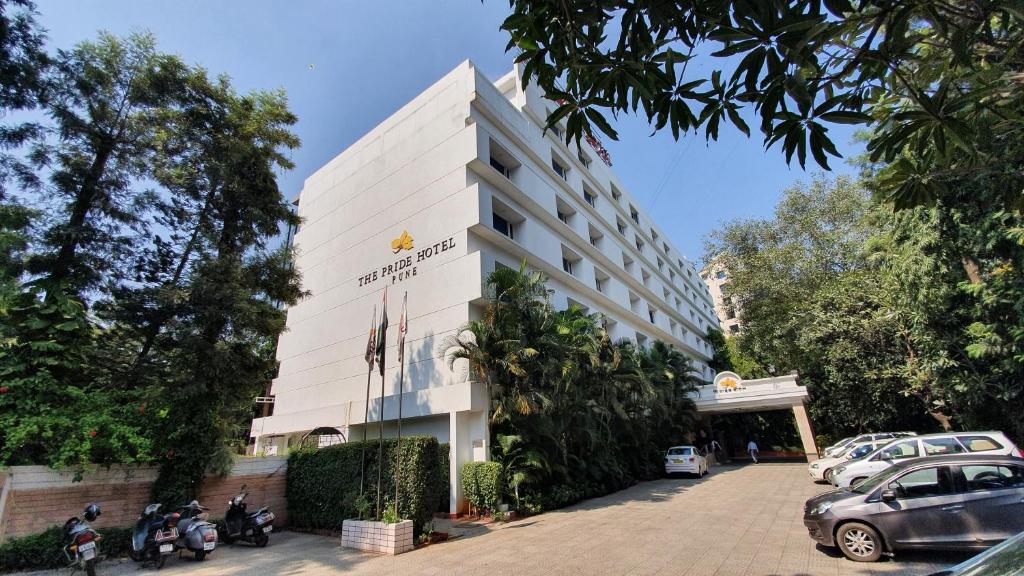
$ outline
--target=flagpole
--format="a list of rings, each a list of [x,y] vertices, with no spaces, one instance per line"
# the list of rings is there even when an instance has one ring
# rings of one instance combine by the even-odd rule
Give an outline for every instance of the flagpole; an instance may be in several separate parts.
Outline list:
[[[398,353],[400,362],[400,372],[398,402],[398,428],[397,433],[395,487],[395,498],[396,516],[398,511],[399,493],[401,465],[401,459],[402,413],[402,401],[404,385],[404,374],[405,336],[407,329],[408,320],[407,313],[407,290],[404,295],[402,312],[399,330],[399,340],[400,348]]]
[[[361,462],[360,481],[360,497],[364,492],[365,469],[368,420],[369,403],[371,380],[373,370],[372,355],[367,358],[368,366],[368,373],[366,391],[366,398],[364,414]],[[371,330],[370,341],[375,340],[376,306],[374,306],[371,321]]]
[[[381,493],[382,471],[384,465],[383,458],[383,444],[385,379],[384,378],[385,370],[384,363],[386,344],[386,323],[387,319],[386,306],[387,290],[385,286],[384,293],[384,308],[382,313],[379,345],[380,345],[378,365],[381,376],[381,399],[379,417],[378,471],[377,488],[377,499],[376,503],[377,519],[381,519]]]

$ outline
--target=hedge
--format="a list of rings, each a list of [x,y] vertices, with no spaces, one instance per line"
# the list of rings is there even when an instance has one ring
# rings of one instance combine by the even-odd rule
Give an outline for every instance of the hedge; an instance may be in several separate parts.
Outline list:
[[[439,481],[440,483],[438,505],[436,512],[440,512],[446,514],[450,512],[450,445],[442,442],[439,446],[439,457],[438,470],[440,477]]]
[[[460,483],[466,498],[478,512],[483,510],[496,511],[499,503],[506,492],[501,466],[498,462],[468,462],[462,466]]]
[[[360,467],[364,442],[350,442],[317,449],[305,449],[294,452],[289,456],[286,484],[289,518],[292,526],[319,529],[340,530],[345,519],[357,517],[356,501],[359,495]],[[435,437],[402,437],[401,444],[402,475],[399,497],[399,516],[414,521],[414,533],[417,537],[431,519],[437,507],[441,492],[440,447]],[[383,449],[384,465],[382,469],[382,498],[385,503],[393,501],[395,492],[394,468],[397,439],[385,439]],[[365,496],[376,509],[376,482],[378,474],[378,440],[365,442],[366,464]]]
[[[63,552],[64,543],[61,538],[62,528],[58,526],[52,526],[42,533],[21,537],[15,537],[0,545],[0,572],[36,569],[61,568],[68,564]],[[131,547],[131,529],[123,527],[95,528],[103,538],[99,543],[100,554],[105,557],[114,558],[127,555]]]

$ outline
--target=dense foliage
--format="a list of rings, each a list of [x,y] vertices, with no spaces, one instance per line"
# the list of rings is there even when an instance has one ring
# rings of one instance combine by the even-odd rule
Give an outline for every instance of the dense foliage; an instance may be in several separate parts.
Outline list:
[[[289,457],[286,488],[290,523],[298,527],[340,530],[344,520],[359,517],[360,475],[364,442],[349,442],[319,449],[295,451]],[[398,494],[398,512],[400,518],[414,520],[414,533],[418,536],[430,521],[441,499],[440,493],[447,484],[449,470],[439,454],[440,448],[436,438],[412,436],[401,439],[401,482]],[[384,439],[381,495],[385,508],[393,504],[395,493],[395,458],[398,448],[396,439]],[[366,478],[377,478],[379,465],[377,441],[366,441]],[[371,503],[370,510],[376,509],[376,482],[366,482],[364,496]],[[446,505],[448,500],[446,491],[443,498]]]
[[[92,464],[156,461],[162,466],[153,499],[175,506],[194,496],[205,472],[225,471],[251,419],[252,403],[276,372],[274,348],[285,321],[283,307],[303,296],[287,250],[275,248],[281,230],[298,222],[277,186],[277,172],[292,167],[287,152],[299,145],[290,128],[297,121],[281,92],[236,93],[227,77],[211,78],[205,70],[159,51],[152,36],[137,33],[122,39],[102,32],[97,39],[47,55],[29,1],[0,3],[3,35],[0,39],[0,104],[5,112],[36,108],[45,122],[3,126],[0,218],[0,463],[86,467]]]
[[[874,131],[868,147],[874,159],[887,161],[878,191],[899,205],[914,205],[937,197],[964,177],[997,179],[1003,195],[1020,203],[1024,177],[1020,171],[1024,110],[1024,14],[1017,0],[983,0],[966,3],[928,0],[690,0],[677,2],[608,0],[581,3],[555,0],[509,0],[513,11],[502,26],[510,35],[509,49],[517,49],[525,82],[536,81],[551,99],[562,103],[548,118],[549,125],[565,120],[567,139],[598,130],[615,139],[616,133],[602,113],[642,112],[657,131],[669,126],[674,136],[702,128],[707,139],[717,139],[721,123],[729,122],[748,135],[746,108],[756,115],[766,148],[780,143],[788,162],[795,156],[803,167],[809,153],[820,166],[828,168],[828,156],[839,155],[827,132],[830,125],[871,121]]]
[[[491,403],[492,458],[503,464],[503,473],[518,496],[518,504],[533,511],[565,505],[584,497],[598,496],[662,474],[663,450],[685,439],[694,422],[693,404],[688,395],[696,383],[688,357],[659,341],[644,350],[627,341],[613,343],[600,315],[587,315],[577,307],[557,311],[550,302],[543,274],[527,271],[525,263],[519,270],[500,268],[486,278],[491,297],[481,320],[471,321],[443,344],[451,367],[466,367],[469,376],[486,385]]]
[[[506,480],[503,473],[502,464],[494,461],[486,462],[468,462],[462,466],[460,473],[460,481],[463,494],[472,507],[479,513],[487,511],[495,512],[506,493]]]
[[[797,370],[811,390],[810,412],[819,429],[837,437],[871,430],[1002,429],[1019,441],[1024,435],[1024,420],[1020,413],[1022,365],[1020,327],[1024,322],[1024,285],[1021,275],[1024,246],[1015,231],[1021,229],[1020,214],[983,205],[984,189],[962,189],[955,202],[895,212],[871,201],[868,190],[849,179],[817,180],[786,191],[773,219],[732,222],[709,239],[708,252],[722,258],[730,272],[729,292],[742,310],[743,331],[737,339],[738,349],[762,366],[774,365],[779,371]],[[870,187],[873,175],[868,169],[865,181]],[[994,193],[988,201],[998,204]]]

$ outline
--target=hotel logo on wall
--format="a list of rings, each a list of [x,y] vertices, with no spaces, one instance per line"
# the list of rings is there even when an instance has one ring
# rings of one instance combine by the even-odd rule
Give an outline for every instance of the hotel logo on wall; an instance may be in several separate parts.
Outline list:
[[[414,246],[414,240],[407,230],[402,230],[401,235],[391,241],[390,245],[392,254],[397,254],[404,251],[415,252],[369,271],[357,279],[359,287],[370,286],[381,280],[385,280],[389,284],[395,284],[413,277],[417,275],[419,264],[455,247],[454,236],[417,250]]]
[[[743,381],[738,375],[733,372],[728,371],[724,371],[717,374],[713,382],[716,393],[724,393],[733,392],[746,389],[743,385]]]

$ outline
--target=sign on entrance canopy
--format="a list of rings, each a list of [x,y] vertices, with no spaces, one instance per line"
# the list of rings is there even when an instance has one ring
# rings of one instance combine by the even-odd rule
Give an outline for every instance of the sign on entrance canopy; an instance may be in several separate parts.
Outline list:
[[[724,371],[717,374],[713,382],[716,392],[730,392],[745,389],[742,378],[733,372],[728,371]]]

